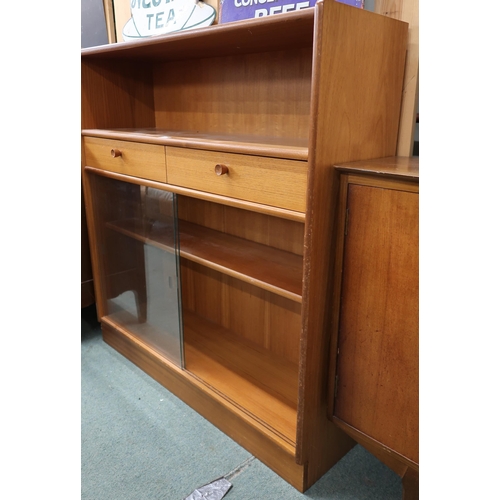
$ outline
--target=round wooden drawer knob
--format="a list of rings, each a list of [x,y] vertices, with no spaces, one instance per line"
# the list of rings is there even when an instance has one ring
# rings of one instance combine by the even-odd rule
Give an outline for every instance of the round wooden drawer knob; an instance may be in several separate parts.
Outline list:
[[[111,149],[111,156],[115,158],[118,157],[122,156],[122,152],[118,149]]]
[[[223,175],[228,174],[229,170],[227,166],[222,164],[217,164],[215,167],[215,171],[216,175],[220,176]]]

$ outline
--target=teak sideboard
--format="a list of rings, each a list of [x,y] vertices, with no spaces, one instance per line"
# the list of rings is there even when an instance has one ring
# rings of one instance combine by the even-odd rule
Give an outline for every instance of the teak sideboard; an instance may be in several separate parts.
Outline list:
[[[419,456],[419,157],[390,157],[336,165],[339,183],[338,222],[335,229],[332,318],[331,363],[328,412],[333,422],[385,463],[403,478],[404,500],[418,499]]]
[[[339,186],[333,168],[336,163],[395,155],[407,39],[407,24],[330,0],[323,0],[311,9],[129,42],[82,50],[82,173],[98,313],[104,340],[227,434],[299,490],[304,492],[356,443],[328,418],[328,393],[332,243]]]

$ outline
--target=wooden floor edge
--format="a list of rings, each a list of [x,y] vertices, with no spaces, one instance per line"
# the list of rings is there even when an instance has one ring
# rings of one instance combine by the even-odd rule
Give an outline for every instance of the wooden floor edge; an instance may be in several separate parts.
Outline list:
[[[236,408],[232,411],[224,400],[216,394],[210,394],[209,389],[201,386],[202,384],[187,372],[169,365],[153,352],[127,333],[102,322],[103,340],[109,345],[163,386],[262,462],[300,492],[304,492],[307,464],[298,465],[295,460],[295,453],[291,450],[287,450],[287,445],[281,446],[262,431],[252,425],[245,419],[246,415],[240,415]]]

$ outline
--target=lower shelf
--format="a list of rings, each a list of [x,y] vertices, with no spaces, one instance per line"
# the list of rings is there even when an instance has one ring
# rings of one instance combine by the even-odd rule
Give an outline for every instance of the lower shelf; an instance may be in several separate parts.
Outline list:
[[[188,311],[184,311],[184,334],[185,368],[219,394],[277,434],[291,445],[295,446],[296,432],[298,385],[298,366],[269,352],[253,343],[232,335],[230,332]]]
[[[290,361],[271,353],[264,348],[233,334],[229,331],[185,309],[183,316],[184,361],[185,367],[184,371],[195,377],[213,392],[273,434],[281,441],[294,448],[296,441],[298,384],[298,366]],[[164,351],[169,345],[168,335],[147,323],[141,323],[129,313],[123,311],[103,318],[115,327],[126,330],[154,351],[167,362],[173,362],[177,356],[173,357]],[[175,352],[178,347],[172,338],[170,342]]]
[[[199,337],[196,329],[189,326],[185,329],[188,339],[185,343],[187,365],[196,373],[177,367],[145,342],[108,317],[104,317],[102,321],[103,340],[119,352],[226,434],[246,449],[300,491],[304,492],[307,482],[307,466],[295,462],[296,446],[290,442],[295,440],[294,431],[297,412],[280,398],[272,394],[276,389],[263,390],[257,376],[253,380],[238,373],[239,369],[245,370],[243,362],[233,370],[226,365],[227,361],[210,356],[208,352],[200,353],[200,346],[192,347],[196,337]],[[215,367],[234,381],[239,379],[245,382],[239,389],[240,395],[233,391],[230,396],[235,400],[230,400],[227,394],[222,395],[223,383],[212,375]],[[209,332],[207,341],[212,353],[219,346],[224,350],[229,349],[232,344],[236,350],[241,352],[244,348],[240,343],[224,340],[215,342]],[[243,404],[250,405],[250,401],[257,402],[259,397],[266,398],[271,410],[262,402],[251,410],[262,415],[250,414],[248,410],[243,408]],[[286,416],[280,424],[271,414],[281,412]],[[253,355],[248,353],[241,358],[249,361]],[[293,370],[296,379],[297,369],[288,371],[290,378]],[[278,427],[282,426],[281,430],[272,428],[270,423]],[[275,372],[281,371],[278,363]],[[198,324],[199,318],[194,318],[194,322]],[[185,317],[190,324],[189,314]]]

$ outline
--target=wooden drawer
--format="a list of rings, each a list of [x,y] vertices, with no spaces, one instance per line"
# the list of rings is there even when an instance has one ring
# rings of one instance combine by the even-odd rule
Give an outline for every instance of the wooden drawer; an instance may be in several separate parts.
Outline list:
[[[306,200],[307,172],[307,161],[278,159],[273,158],[172,147],[166,146],[166,154],[168,183],[225,196],[301,212],[305,212]],[[223,165],[227,167],[227,173],[218,176],[215,171],[217,165]]]
[[[145,144],[111,139],[105,139],[90,137],[84,137],[85,147],[86,165],[114,172],[166,183],[165,147],[160,145]]]

